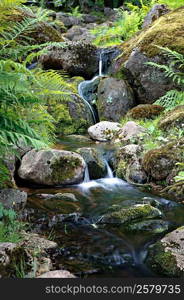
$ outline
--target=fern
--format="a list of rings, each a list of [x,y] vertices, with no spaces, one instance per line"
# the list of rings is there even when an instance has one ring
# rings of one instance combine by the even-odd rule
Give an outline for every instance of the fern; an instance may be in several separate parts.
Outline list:
[[[155,46],[157,47],[162,51],[163,55],[168,57],[170,61],[170,65],[163,65],[152,62],[148,62],[147,65],[149,65],[164,71],[166,77],[171,78],[173,82],[177,84],[180,89],[183,89],[184,85],[184,71],[183,73],[184,65],[184,57],[182,54],[165,47]],[[158,99],[155,103],[163,106],[167,109],[165,110],[170,110],[176,106],[179,105],[183,105],[184,103],[184,91],[180,90],[169,90],[165,95]]]

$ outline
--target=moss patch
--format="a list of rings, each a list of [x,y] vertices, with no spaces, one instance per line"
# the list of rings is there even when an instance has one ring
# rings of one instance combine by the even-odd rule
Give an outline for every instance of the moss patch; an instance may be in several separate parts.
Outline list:
[[[133,108],[127,113],[127,117],[129,118],[136,119],[151,119],[159,115],[164,109],[162,106],[158,105],[146,104],[141,104],[143,105],[139,105]]]
[[[183,127],[184,123],[184,105],[180,105],[182,106],[178,106],[171,111],[165,114],[158,124],[159,128],[164,129],[168,129],[174,127],[179,129]]]
[[[121,60],[122,62],[126,60],[132,52],[134,48],[139,48],[141,52],[145,53],[149,57],[153,57],[160,53],[160,51],[155,45],[163,46],[164,47],[168,47],[172,50],[174,50],[184,54],[184,38],[183,40],[184,32],[184,22],[183,24],[184,7],[181,7],[161,17],[153,23],[151,27],[143,30],[135,36],[129,40],[122,44],[123,54]]]

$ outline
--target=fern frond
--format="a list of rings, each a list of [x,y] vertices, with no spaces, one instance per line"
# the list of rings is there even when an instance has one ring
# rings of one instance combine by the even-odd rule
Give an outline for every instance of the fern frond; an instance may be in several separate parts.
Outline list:
[[[155,103],[156,104],[160,105],[164,107],[165,107],[166,111],[169,110],[173,109],[175,106],[180,105],[184,105],[184,91],[170,90],[172,91],[169,91],[163,96],[158,99]]]

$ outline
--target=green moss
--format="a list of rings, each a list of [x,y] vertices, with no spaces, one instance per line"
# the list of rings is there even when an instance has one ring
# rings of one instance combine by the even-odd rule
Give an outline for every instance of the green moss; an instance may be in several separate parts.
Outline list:
[[[160,49],[154,46],[157,45],[165,47],[169,47],[172,50],[174,50],[180,53],[184,53],[184,38],[183,40],[184,30],[183,21],[184,7],[175,10],[161,17],[153,23],[151,27],[145,29],[129,40],[122,44],[122,48],[123,52],[122,56],[119,61],[123,62],[126,61],[129,56],[134,48],[139,48],[141,52],[145,53],[149,57],[155,56],[160,53]]]
[[[171,251],[165,251],[164,247],[163,246],[160,242],[157,242],[154,246],[154,247],[150,252],[150,256],[152,257],[151,261],[153,258],[153,263],[151,263],[153,269],[159,273],[164,274],[168,276],[173,276],[175,277],[181,275],[178,273],[180,273],[177,267],[177,264],[174,256]]]
[[[165,114],[161,120],[160,121],[158,125],[159,125],[159,128],[164,129],[177,128],[179,129],[183,127],[184,121],[184,105],[180,105],[182,106],[178,106],[171,111]]]
[[[50,176],[51,177],[53,182],[63,182],[67,180],[68,179],[74,178],[76,174],[76,168],[81,165],[81,160],[77,157],[59,157],[61,158],[51,161],[50,169],[51,167],[52,172]]]
[[[125,179],[126,175],[126,170],[128,165],[126,161],[122,160],[121,159],[118,163],[117,169],[116,171],[116,175],[118,178]]]
[[[151,119],[159,115],[164,109],[163,107],[159,105],[149,104],[142,104],[133,108],[127,113],[127,117],[129,117],[133,119]]]

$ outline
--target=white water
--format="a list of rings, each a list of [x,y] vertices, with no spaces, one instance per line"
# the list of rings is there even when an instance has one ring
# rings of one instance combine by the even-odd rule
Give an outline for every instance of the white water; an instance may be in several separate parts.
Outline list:
[[[99,66],[99,75],[100,77],[103,76],[102,73],[102,66],[103,68],[102,61],[102,52],[100,53]]]
[[[106,162],[107,174],[106,178],[114,178],[113,172],[109,165],[107,161]]]

